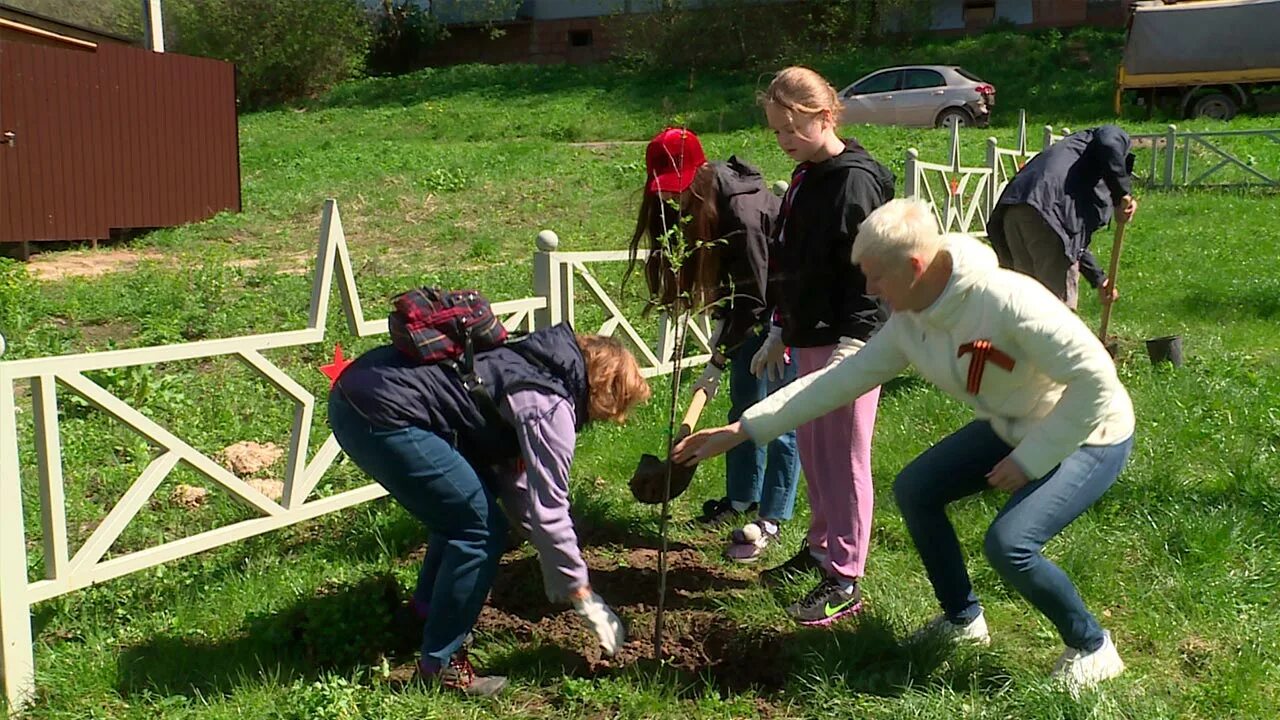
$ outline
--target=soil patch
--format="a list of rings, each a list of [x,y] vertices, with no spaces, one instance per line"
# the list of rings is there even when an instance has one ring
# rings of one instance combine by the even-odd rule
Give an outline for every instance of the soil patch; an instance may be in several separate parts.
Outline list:
[[[717,610],[716,597],[753,585],[752,572],[708,561],[698,549],[687,547],[668,552],[668,585],[661,664],[654,660],[653,632],[658,592],[657,550],[614,546],[584,550],[595,588],[628,627],[628,640],[614,657],[606,657],[592,633],[571,608],[546,601],[538,561],[526,547],[507,553],[474,632],[479,638],[505,636],[526,647],[486,664],[483,670],[516,675],[534,662],[555,674],[590,678],[642,669],[646,672],[671,672],[710,682],[725,694],[752,688],[764,692],[780,690],[786,682],[786,662],[761,662],[761,658],[778,658],[786,636],[780,630],[740,627]],[[413,681],[422,621],[409,608],[407,596],[390,577],[376,577],[346,589],[326,585],[312,598],[273,619],[274,634],[290,645],[300,645],[301,655],[318,661],[359,660],[383,667],[382,680],[395,685]],[[359,616],[361,628],[353,632],[349,615]],[[420,547],[406,557],[410,563],[423,554]]]
[[[132,269],[139,263],[145,260],[162,260],[165,256],[158,252],[122,250],[75,251],[51,253],[42,253],[31,257],[27,265],[38,280],[47,281],[55,281],[73,277],[95,277],[109,273]]]

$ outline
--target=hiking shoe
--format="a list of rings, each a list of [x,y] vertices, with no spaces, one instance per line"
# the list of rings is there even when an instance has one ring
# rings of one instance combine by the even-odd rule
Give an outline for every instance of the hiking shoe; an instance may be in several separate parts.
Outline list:
[[[1104,632],[1104,644],[1093,652],[1085,653],[1073,648],[1067,647],[1057,661],[1051,674],[1055,680],[1064,681],[1073,692],[1091,687],[1103,681],[1116,677],[1124,671],[1125,667],[1111,639],[1109,632]]]
[[[778,566],[764,570],[760,575],[760,582],[768,587],[777,587],[790,577],[812,574],[816,577],[821,577],[823,571],[822,564],[813,555],[810,551],[807,540],[801,542],[800,550],[790,559]]]
[[[442,687],[470,696],[483,697],[493,697],[502,692],[507,684],[507,678],[503,676],[477,676],[465,650],[459,650],[453,655],[447,666],[441,667],[434,671],[428,668],[423,662],[419,660],[419,672],[426,681],[437,683]]]
[[[754,502],[744,511],[739,511],[733,508],[731,501],[727,496],[718,500],[710,499],[704,502],[702,508],[702,513],[696,520],[701,524],[708,527],[717,527],[733,521],[740,516],[755,512],[759,504]]]
[[[800,624],[808,626],[826,626],[841,618],[858,612],[861,608],[861,600],[860,589],[855,581],[850,592],[844,592],[841,580],[831,577],[826,577],[812,590],[796,603],[787,608],[787,613]]]
[[[748,523],[741,528],[735,530],[731,533],[730,542],[725,551],[726,558],[735,562],[747,564],[756,562],[763,554],[771,541],[777,538],[780,532],[779,526],[775,523],[757,520]]]
[[[990,637],[984,613],[980,611],[979,615],[967,623],[957,623],[949,620],[944,613],[934,618],[910,637],[909,642],[916,643],[934,637],[950,642],[966,642],[985,646],[990,644]]]

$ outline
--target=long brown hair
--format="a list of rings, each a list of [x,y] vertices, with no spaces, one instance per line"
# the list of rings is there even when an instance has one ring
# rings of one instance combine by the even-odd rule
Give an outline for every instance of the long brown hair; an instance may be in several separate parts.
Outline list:
[[[675,203],[663,201],[657,193],[646,192],[640,206],[637,222],[629,247],[630,262],[623,279],[624,286],[639,261],[640,243],[647,240],[644,262],[645,277],[650,295],[650,304],[646,311],[656,306],[676,313],[704,308],[716,299],[719,286],[720,247],[718,203],[719,189],[714,166],[708,163],[698,169],[692,182]],[[672,267],[673,255],[684,257],[679,268]]]

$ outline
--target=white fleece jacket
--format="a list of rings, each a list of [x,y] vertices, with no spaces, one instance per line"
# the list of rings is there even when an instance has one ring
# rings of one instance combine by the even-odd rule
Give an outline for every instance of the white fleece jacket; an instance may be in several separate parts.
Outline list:
[[[919,312],[897,311],[857,354],[790,384],[747,410],[741,418],[743,428],[757,444],[763,444],[785,432],[849,402],[914,365],[921,375],[950,395],[974,408],[977,419],[989,421],[997,435],[1014,448],[1012,457],[1032,480],[1044,476],[1083,444],[1110,445],[1132,436],[1135,424],[1132,403],[1105,348],[1081,319],[1032,277],[999,268],[994,253],[984,244],[965,235],[948,235],[946,249],[952,257],[953,273],[941,296],[929,307]],[[965,347],[977,340],[988,340],[992,348],[979,376],[970,363],[984,353]]]

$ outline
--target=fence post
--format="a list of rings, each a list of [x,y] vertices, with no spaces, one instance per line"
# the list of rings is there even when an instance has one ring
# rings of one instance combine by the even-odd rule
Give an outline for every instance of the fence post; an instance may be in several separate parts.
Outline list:
[[[998,140],[994,137],[987,137],[987,167],[991,170],[985,201],[985,215],[988,219],[998,200],[999,194],[1002,189],[1000,182],[1000,167],[998,147]]]
[[[537,234],[535,241],[536,249],[533,260],[533,294],[546,299],[546,307],[535,311],[533,316],[535,329],[549,327],[562,321],[563,310],[559,263],[556,258],[556,251],[559,242],[557,234],[550,230],[543,230]]]
[[[1043,131],[1042,151],[1049,149],[1053,142],[1053,127],[1050,125],[1045,125]]]
[[[1174,176],[1177,133],[1176,125],[1170,124],[1167,129],[1165,141],[1164,185],[1166,189],[1172,189],[1174,182]]]
[[[10,714],[16,716],[34,697],[35,685],[30,606],[27,593],[28,587],[25,537],[13,379],[0,370],[0,515],[0,589],[0,667]]]
[[[1025,156],[1026,152],[1027,133],[1026,118],[1026,109],[1019,109],[1019,128],[1016,148],[1019,155]]]
[[[917,174],[918,150],[914,148],[907,149],[905,168],[904,172],[905,176],[905,197],[910,198],[917,198],[919,194],[918,179]]]

